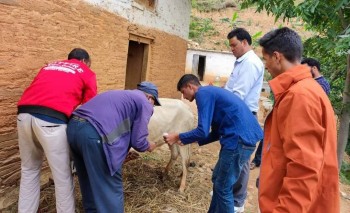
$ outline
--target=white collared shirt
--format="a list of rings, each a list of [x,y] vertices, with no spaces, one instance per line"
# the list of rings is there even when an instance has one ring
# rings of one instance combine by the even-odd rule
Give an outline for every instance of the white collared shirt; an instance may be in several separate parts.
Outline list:
[[[232,92],[242,99],[247,105],[252,112],[257,112],[259,108],[259,100],[262,86],[263,82],[264,70],[264,65],[260,58],[255,54],[253,50],[250,50],[243,55],[235,61],[234,68],[224,88]]]

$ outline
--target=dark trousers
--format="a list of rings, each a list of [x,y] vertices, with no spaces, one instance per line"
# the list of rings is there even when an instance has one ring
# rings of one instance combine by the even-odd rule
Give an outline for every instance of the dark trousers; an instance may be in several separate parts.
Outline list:
[[[70,145],[78,175],[80,188],[82,194],[83,206],[86,213],[98,212],[99,213],[124,213],[124,201],[122,179],[121,169],[111,176],[107,163],[105,154],[103,150],[102,140],[95,128],[87,121],[82,119],[77,119],[73,117],[70,121],[67,128],[67,133],[69,145]]]
[[[262,139],[259,144],[257,150],[256,150],[254,159],[252,161],[255,165],[259,167],[261,163],[262,153],[263,139]]]

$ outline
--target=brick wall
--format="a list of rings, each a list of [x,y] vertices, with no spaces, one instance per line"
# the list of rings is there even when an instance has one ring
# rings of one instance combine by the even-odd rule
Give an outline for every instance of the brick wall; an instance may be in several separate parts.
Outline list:
[[[29,85],[40,68],[45,64],[52,61],[66,58],[70,50],[76,47],[82,47],[88,51],[92,59],[92,69],[96,72],[99,92],[111,89],[123,89],[125,82],[125,74],[127,59],[129,32],[154,39],[150,46],[149,67],[146,79],[158,84],[160,97],[180,98],[180,94],[176,90],[176,84],[180,76],[184,74],[187,43],[181,38],[162,31],[131,24],[125,19],[76,0],[42,0],[38,1],[22,0],[0,0],[0,99],[0,211],[3,196],[5,192],[12,189],[18,185],[20,165],[17,142],[16,129],[16,104],[25,88]]]

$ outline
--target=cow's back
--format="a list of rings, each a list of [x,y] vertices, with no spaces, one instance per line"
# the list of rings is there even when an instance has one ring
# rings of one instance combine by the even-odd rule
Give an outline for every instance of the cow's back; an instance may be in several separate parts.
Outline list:
[[[194,116],[189,106],[182,101],[177,99],[160,98],[160,102],[162,106],[157,106],[154,108],[154,112],[151,118],[148,126],[149,132],[149,138],[148,136],[149,141],[157,143],[163,143],[163,133],[168,132],[174,132],[179,133],[188,131],[194,128],[195,123]]]

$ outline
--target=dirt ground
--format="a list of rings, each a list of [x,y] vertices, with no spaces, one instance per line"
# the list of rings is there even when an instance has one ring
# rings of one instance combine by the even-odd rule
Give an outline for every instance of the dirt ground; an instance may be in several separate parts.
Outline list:
[[[216,142],[200,148],[197,144],[192,146],[192,156],[191,161],[195,166],[189,168],[189,176],[187,182],[187,187],[185,193],[180,195],[177,191],[180,180],[181,168],[180,159],[176,164],[170,175],[165,178],[161,178],[157,181],[154,177],[160,174],[162,169],[162,164],[165,166],[170,156],[168,149],[166,145],[157,150],[153,153],[142,154],[142,158],[127,163],[124,168],[124,173],[126,176],[126,183],[128,190],[126,190],[126,212],[133,212],[183,212],[204,213],[208,209],[211,199],[209,194],[212,189],[211,179],[212,169],[215,165],[220,147],[220,143]],[[245,213],[258,213],[258,191],[255,185],[255,181],[259,174],[259,168],[251,170],[248,188],[248,195],[245,207]],[[160,190],[154,194],[149,194],[148,202],[140,205],[135,210],[133,201],[138,200],[137,196],[141,196],[145,200],[147,195],[138,194],[143,190],[138,190],[136,186],[142,186],[150,188],[155,187]],[[139,173],[153,173],[153,175],[149,174],[151,185],[146,184],[143,178],[138,179],[139,176],[135,172],[134,176],[130,176],[128,169],[134,166],[138,165]],[[341,202],[341,213],[346,213],[350,212],[350,201],[339,194]],[[341,183],[340,190],[350,196],[350,187]],[[160,199],[164,202],[159,202]]]
[[[208,210],[211,199],[210,192],[212,188],[211,178],[212,174],[212,170],[217,162],[220,145],[218,141],[204,146],[200,147],[196,144],[192,144],[191,148],[192,152],[186,188],[184,193],[179,193],[178,190],[180,182],[182,169],[181,162],[181,157],[178,158],[173,168],[168,175],[164,175],[163,171],[170,158],[170,150],[166,144],[160,147],[153,152],[140,153],[139,157],[124,164],[123,169],[123,177],[125,204],[125,213],[204,213]],[[259,168],[250,171],[250,177],[248,187],[248,195],[245,206],[245,213],[258,213],[258,191],[254,184],[259,174]],[[52,213],[56,212],[55,207],[54,186],[52,181],[50,186],[44,189],[41,193],[39,212]],[[341,203],[341,213],[346,213],[350,212],[350,185],[340,184],[341,193],[339,194]],[[76,213],[83,213],[82,203],[78,180],[75,175]],[[16,212],[18,206],[13,206],[7,211],[3,211],[3,213],[9,213]],[[195,103],[190,103],[186,101],[194,112],[196,112]]]
[[[125,213],[205,213],[209,207],[211,197],[209,193],[212,189],[211,177],[212,173],[211,169],[215,166],[220,148],[220,144],[216,142],[205,146],[200,147],[193,143],[192,150],[191,165],[186,183],[187,185],[185,192],[182,194],[178,192],[181,170],[182,172],[180,156],[169,175],[164,176],[162,172],[170,157],[170,152],[166,144],[151,153],[140,153],[140,158],[128,162],[124,165],[123,170],[125,205]],[[248,188],[248,195],[245,206],[245,213],[258,213],[258,192],[255,186],[255,181],[259,173],[259,168],[251,170]],[[52,213],[56,212],[55,208],[54,185],[52,185],[41,192],[41,198],[39,212]],[[83,211],[78,181],[75,175],[77,213],[82,213]],[[341,196],[341,213],[346,213],[350,212],[350,200]],[[341,191],[350,196],[350,186],[341,184]],[[17,207],[15,206],[2,213],[9,213],[16,212]]]

